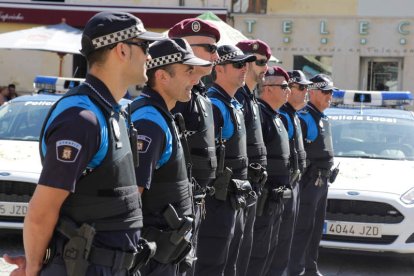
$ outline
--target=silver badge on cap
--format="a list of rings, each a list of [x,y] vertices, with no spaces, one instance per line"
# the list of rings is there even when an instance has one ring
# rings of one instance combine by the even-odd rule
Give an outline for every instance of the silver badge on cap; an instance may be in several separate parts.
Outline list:
[[[191,26],[193,32],[198,32],[200,31],[201,27],[200,23],[198,21],[194,21]]]
[[[253,45],[252,43],[252,47],[253,51],[257,51],[259,48],[259,47],[258,43],[254,43]]]

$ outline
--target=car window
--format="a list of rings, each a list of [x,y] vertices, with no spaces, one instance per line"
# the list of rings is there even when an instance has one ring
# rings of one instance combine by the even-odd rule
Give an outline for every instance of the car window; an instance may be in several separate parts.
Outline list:
[[[26,102],[11,102],[0,107],[0,139],[9,140],[38,141],[43,122],[53,102],[46,101],[42,102],[36,101],[28,101]]]
[[[332,133],[335,155],[341,157],[351,157],[374,158],[382,159],[409,160],[414,160],[414,121],[410,120],[395,118],[387,118],[378,116],[360,115],[330,115],[332,126]]]

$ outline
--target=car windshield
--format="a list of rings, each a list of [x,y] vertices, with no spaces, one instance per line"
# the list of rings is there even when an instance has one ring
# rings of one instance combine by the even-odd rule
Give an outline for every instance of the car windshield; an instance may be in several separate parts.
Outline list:
[[[381,159],[404,160],[414,160],[414,120],[365,115],[328,115],[331,120],[332,128],[333,145],[336,157],[349,157],[370,158]]]
[[[5,140],[38,141],[43,122],[53,102],[45,101],[29,101],[23,102],[13,101],[0,107],[0,140]]]

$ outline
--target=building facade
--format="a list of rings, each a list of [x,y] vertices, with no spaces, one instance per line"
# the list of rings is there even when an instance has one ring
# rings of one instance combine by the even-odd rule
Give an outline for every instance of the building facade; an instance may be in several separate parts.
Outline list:
[[[345,89],[376,90],[387,90],[394,91],[403,90],[414,91],[414,83],[411,78],[414,74],[414,2],[410,0],[295,0],[291,1],[277,0],[122,0],[115,1],[105,0],[24,0],[0,1],[0,33],[36,26],[59,23],[63,17],[69,25],[82,29],[88,18],[98,11],[109,9],[117,9],[131,12],[140,17],[147,28],[156,31],[164,31],[182,19],[196,16],[208,10],[213,12],[248,37],[262,39],[270,45],[273,51],[273,55],[279,59],[286,70],[301,69],[309,76],[322,72],[333,76],[336,86]],[[26,51],[0,50],[0,67],[5,68],[0,78],[0,86],[15,82],[22,91],[31,91],[31,82],[36,74],[56,75],[59,60],[54,53]],[[80,55],[65,55],[63,71],[66,77],[71,76],[83,61]],[[83,75],[85,70],[78,70],[78,76]]]
[[[414,2],[407,0],[396,0],[392,1],[378,0],[317,0],[309,1],[305,0],[285,1],[267,1],[266,14],[238,13],[233,14],[234,26],[248,36],[254,38],[260,38],[268,42],[272,49],[275,56],[282,61],[282,66],[287,69],[300,69],[310,76],[320,72],[327,73],[334,78],[336,86],[345,89],[402,91],[403,90],[414,91],[414,26]]]

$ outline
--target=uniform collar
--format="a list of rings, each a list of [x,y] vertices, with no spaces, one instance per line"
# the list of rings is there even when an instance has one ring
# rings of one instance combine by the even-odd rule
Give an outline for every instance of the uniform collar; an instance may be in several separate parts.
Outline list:
[[[292,114],[296,113],[296,111],[293,107],[289,102],[286,102],[282,107],[281,109],[286,111],[287,112],[292,113]]]
[[[318,110],[318,108],[310,102],[308,102],[307,105],[308,108],[312,110],[318,114],[322,117],[326,117],[326,115],[322,112]]]
[[[157,102],[166,110],[168,110],[168,108],[164,100],[160,94],[158,92],[147,86],[145,86],[142,91],[141,94],[141,96],[145,97],[150,98]]]
[[[91,74],[87,74],[86,77],[85,82],[89,83],[107,102],[111,104],[112,107],[118,107],[119,105],[115,100],[113,96],[105,84],[99,79]]]
[[[218,93],[222,96],[223,96],[226,101],[230,103],[231,102],[233,98],[229,96],[221,86],[215,83],[210,87],[210,90],[212,90]]]
[[[280,113],[278,111],[273,109],[268,103],[263,100],[259,98],[258,101],[261,104],[274,116],[276,116]]]

